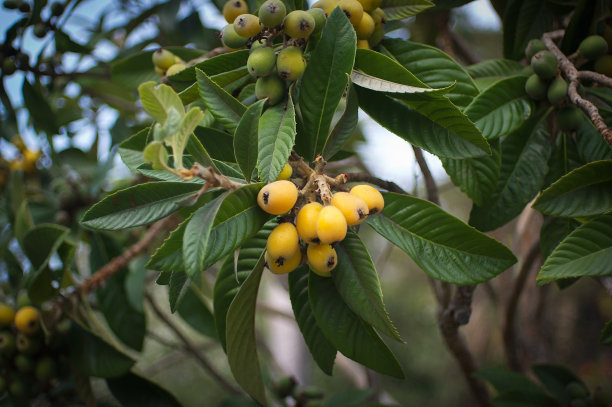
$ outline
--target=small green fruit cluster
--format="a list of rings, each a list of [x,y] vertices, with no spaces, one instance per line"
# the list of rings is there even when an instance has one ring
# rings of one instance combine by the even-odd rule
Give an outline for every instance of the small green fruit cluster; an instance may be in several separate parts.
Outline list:
[[[170,76],[175,74],[181,71],[187,67],[187,64],[179,57],[174,54],[170,51],[162,48],[159,48],[153,52],[152,56],[152,60],[155,70],[159,75],[164,76]]]
[[[258,203],[261,209],[270,214],[281,215],[290,211],[297,214],[294,222],[290,219],[286,219],[273,230],[268,238],[265,257],[268,267],[273,273],[284,274],[294,270],[302,263],[303,246],[306,246],[306,257],[312,271],[324,277],[330,277],[332,270],[337,266],[337,253],[332,245],[345,239],[348,226],[355,226],[364,221],[366,217],[382,211],[385,202],[379,191],[368,185],[357,185],[348,192],[336,192],[325,205],[315,201],[307,203],[300,208],[295,206],[299,195],[296,185],[288,180],[279,180],[262,187],[258,195]]]
[[[0,399],[6,394],[16,404],[21,405],[29,399],[37,397],[43,392],[47,392],[53,387],[56,377],[58,353],[57,342],[51,341],[49,337],[44,335],[41,329],[41,316],[37,309],[27,304],[15,311],[10,305],[0,303]]]

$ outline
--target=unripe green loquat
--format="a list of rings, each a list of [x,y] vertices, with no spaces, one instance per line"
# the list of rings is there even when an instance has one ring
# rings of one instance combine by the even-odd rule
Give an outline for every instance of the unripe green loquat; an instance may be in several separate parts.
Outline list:
[[[379,8],[382,3],[382,0],[359,0],[364,10],[365,11],[370,12],[378,8]]]
[[[359,1],[355,0],[340,0],[338,5],[342,10],[348,18],[351,24],[356,28],[360,22],[362,18],[364,11],[363,7]]]
[[[281,0],[266,0],[261,6],[258,13],[261,24],[267,27],[275,27],[281,24],[286,15],[286,8],[284,4]]]
[[[526,47],[525,52],[527,59],[530,60],[536,53],[540,51],[547,50],[547,48],[543,41],[539,39],[534,39],[530,40]]]
[[[249,73],[254,77],[260,77],[269,75],[273,70],[275,66],[276,62],[276,55],[273,49],[269,47],[260,47],[251,52],[247,60],[247,68]]]
[[[230,0],[225,3],[222,11],[225,19],[228,24],[232,24],[239,15],[248,13],[248,6],[244,0]]]
[[[21,399],[26,397],[27,393],[27,388],[25,383],[21,380],[17,379],[13,379],[9,385],[8,388],[9,393],[14,397],[18,399]]]
[[[276,75],[269,75],[267,76],[258,78],[255,85],[255,95],[258,100],[263,99],[268,99],[267,103],[270,105],[274,105],[281,101],[285,94],[285,82],[281,78]]]
[[[250,47],[250,51],[253,52],[257,49],[268,46],[268,40],[264,38],[260,38],[254,41],[253,41]]]
[[[547,92],[547,98],[549,102],[553,105],[557,105],[561,103],[566,97],[568,89],[568,83],[563,79],[557,76],[549,86]]]
[[[167,69],[175,63],[175,55],[171,52],[167,50],[160,48],[153,52],[152,57],[152,61],[155,66],[165,71]]]
[[[525,83],[525,91],[529,97],[535,100],[544,100],[547,96],[547,91],[548,87],[546,83],[535,73],[530,76]]]
[[[306,67],[306,61],[304,58],[301,48],[295,46],[291,46],[281,50],[276,60],[276,66],[278,74],[283,80],[290,82],[294,81],[300,78]]]
[[[21,353],[17,355],[16,355],[14,360],[14,364],[17,370],[22,373],[26,373],[31,372],[34,368],[34,363],[32,359],[26,355],[22,353]]]
[[[248,38],[239,35],[235,30],[233,24],[229,24],[223,28],[221,32],[221,40],[225,47],[232,50],[239,49],[246,45]]]
[[[364,184],[354,186],[349,193],[357,196],[361,198],[366,204],[368,208],[369,215],[373,215],[380,212],[384,209],[384,198],[380,192],[372,186]]]
[[[605,75],[609,77],[612,77],[612,55],[603,55],[602,57],[598,58],[594,65],[595,71],[601,74]]]
[[[318,1],[312,5],[312,8],[317,8],[322,9],[327,16],[329,16],[329,15],[338,4],[338,0],[320,0]]]
[[[347,225],[351,226],[359,224],[365,220],[368,215],[369,211],[368,207],[365,201],[358,196],[347,192],[336,192],[331,199],[331,204],[340,210],[345,218]]]
[[[49,356],[44,356],[39,359],[36,365],[35,370],[35,376],[38,381],[42,383],[47,382],[55,376],[56,364],[54,360]]]
[[[317,219],[316,231],[321,244],[330,244],[341,241],[345,238],[347,231],[347,222],[343,214],[339,209],[332,205],[327,205],[322,208]]]
[[[324,206],[317,202],[312,202],[303,206],[298,213],[296,220],[296,226],[298,234],[306,243],[319,243],[320,241],[317,234],[317,221],[320,213],[323,207]]]
[[[2,331],[0,334],[0,355],[9,356],[13,354],[16,349],[16,341],[15,337],[12,332],[6,331]]]
[[[264,186],[258,193],[257,202],[261,209],[270,214],[275,215],[279,215],[288,212],[295,204],[297,200],[298,194],[296,186],[291,181],[285,180],[278,181],[275,181]]]
[[[557,58],[555,54],[547,50],[536,52],[536,54],[531,58],[531,65],[535,73],[541,78],[546,80],[551,79],[557,74]]]
[[[316,23],[313,16],[305,11],[301,10],[295,10],[286,15],[284,22],[284,29],[286,34],[293,38],[306,38],[314,31]]]
[[[31,306],[25,306],[18,310],[15,316],[15,324],[18,330],[23,333],[30,335],[34,334],[38,332],[40,328],[40,315],[37,309]]]
[[[295,252],[290,258],[285,260],[276,259],[270,256],[268,252],[264,255],[268,269],[275,274],[285,274],[290,272],[296,269],[300,265],[302,258],[301,252],[298,248]]]
[[[595,60],[600,57],[606,54],[608,50],[608,45],[605,39],[598,35],[592,35],[587,37],[581,42],[579,46],[579,50],[583,56],[590,60]]]
[[[331,271],[337,266],[337,254],[334,248],[328,244],[309,244],[307,250],[307,256],[309,264],[313,272],[323,277],[331,277]]]
[[[261,32],[262,26],[260,22],[258,17],[252,14],[244,14],[237,16],[233,23],[234,29],[237,34],[243,37],[248,38],[252,37],[256,35]]]
[[[376,9],[370,12],[370,14],[375,24],[375,31],[379,30],[385,27],[387,21],[386,20],[386,13],[380,8],[376,8]]]
[[[314,18],[315,22],[315,28],[312,33],[313,34],[317,34],[315,33],[321,32],[326,23],[326,16],[324,10],[320,8],[314,8],[307,10],[308,15],[309,14]]]
[[[15,312],[12,307],[9,306],[5,304],[0,304],[0,327],[4,327],[8,326],[13,323],[15,316]]]
[[[277,178],[277,180],[286,180],[290,179],[293,173],[292,167],[289,163],[285,163],[285,164],[282,169]]]
[[[16,341],[16,345],[19,352],[28,355],[33,355],[39,352],[42,346],[42,342],[41,342],[40,338],[33,336],[29,336],[24,334],[20,332],[17,334]]]
[[[282,261],[287,260],[299,249],[299,239],[296,227],[291,222],[284,222],[275,227],[270,234],[267,240],[266,247],[267,253],[274,259]]]
[[[361,20],[355,29],[357,36],[358,40],[367,40],[373,33],[375,29],[375,23],[369,13],[364,12]]]

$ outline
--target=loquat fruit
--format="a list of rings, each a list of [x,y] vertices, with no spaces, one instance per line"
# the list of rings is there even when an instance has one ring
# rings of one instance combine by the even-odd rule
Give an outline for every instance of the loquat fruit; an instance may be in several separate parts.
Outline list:
[[[244,14],[237,16],[233,23],[234,29],[237,34],[243,37],[248,38],[252,37],[256,35],[261,32],[262,26],[258,17],[252,14]]]
[[[15,319],[14,321],[16,326],[19,331],[28,335],[34,334],[38,332],[40,328],[40,316],[39,311],[35,308],[31,306],[26,306],[19,309],[15,315]]]
[[[225,19],[228,24],[232,24],[239,15],[248,13],[248,8],[247,3],[243,0],[228,0],[224,5],[222,11],[223,15]]]
[[[247,60],[247,68],[249,73],[255,78],[269,75],[274,69],[276,62],[276,55],[273,49],[269,47],[259,47],[251,52]]]
[[[320,213],[323,207],[324,206],[317,202],[312,202],[303,206],[298,213],[296,219],[296,228],[299,236],[307,243],[319,243],[320,241],[317,234],[317,221]]]
[[[362,18],[364,11],[363,7],[359,1],[355,0],[340,0],[338,3],[338,7],[340,7],[347,17],[352,25],[356,28],[360,22]]]
[[[274,259],[283,261],[284,260],[288,260],[295,252],[299,247],[299,239],[296,227],[291,222],[283,222],[274,228],[267,239],[266,248],[268,254]]]
[[[255,85],[255,95],[258,100],[263,99],[268,99],[267,103],[270,105],[274,105],[281,101],[285,94],[285,82],[281,78],[276,75],[269,75],[267,76],[258,78]]]
[[[258,192],[257,202],[261,209],[270,214],[275,215],[279,215],[287,212],[295,205],[298,195],[297,187],[290,181],[286,180],[279,180],[266,185]]]
[[[289,259],[276,259],[271,256],[266,252],[264,256],[268,267],[273,274],[285,274],[290,272],[296,269],[300,265],[302,258],[301,252],[298,248]]]
[[[361,198],[366,204],[368,208],[369,215],[373,215],[382,211],[384,207],[384,198],[380,192],[372,186],[364,184],[354,186],[349,193],[357,196]]]
[[[276,66],[278,74],[283,80],[290,82],[294,81],[300,78],[306,67],[306,61],[304,58],[301,48],[294,46],[290,46],[281,50],[276,60]]]
[[[277,178],[277,180],[286,180],[290,179],[293,173],[292,167],[289,163],[285,163],[285,164],[282,169]]]
[[[326,244],[330,244],[341,241],[345,238],[347,231],[347,221],[343,214],[339,209],[332,205],[327,205],[322,208],[317,219],[316,230],[320,243]]]
[[[13,323],[15,316],[15,312],[12,307],[9,306],[5,304],[0,304],[0,327],[4,327],[8,326]]]
[[[322,277],[331,277],[331,271],[337,266],[337,254],[334,248],[328,244],[309,244],[307,250],[307,257],[311,270]]]
[[[260,7],[258,14],[261,22],[264,26],[269,27],[275,27],[281,24],[286,15],[286,8],[284,4],[281,0],[266,0]]]
[[[175,63],[175,55],[171,52],[162,48],[160,48],[153,52],[152,57],[152,61],[154,65],[164,71]]]
[[[239,49],[246,45],[248,38],[239,35],[235,30],[233,24],[228,24],[222,29],[221,34],[221,40],[224,46],[232,50]]]
[[[313,32],[316,24],[313,16],[305,11],[301,10],[295,10],[286,15],[283,23],[286,34],[293,38],[306,38]]]
[[[347,225],[351,226],[359,224],[365,220],[368,215],[369,211],[368,207],[365,201],[357,195],[346,192],[336,192],[331,199],[331,204],[340,210],[345,218]]]

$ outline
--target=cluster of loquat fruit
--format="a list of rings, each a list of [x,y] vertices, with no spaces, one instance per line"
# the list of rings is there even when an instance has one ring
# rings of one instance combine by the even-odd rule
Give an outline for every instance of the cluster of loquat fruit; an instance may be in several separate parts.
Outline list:
[[[54,381],[57,376],[58,364],[57,360],[60,356],[59,348],[62,342],[57,339],[61,336],[56,334],[54,338],[46,337],[41,328],[41,315],[37,309],[29,305],[22,306],[16,311],[9,305],[0,303],[0,396],[8,394],[16,405],[20,405],[42,393],[47,392],[54,387]]]
[[[539,39],[533,39],[527,45],[525,53],[533,73],[527,80],[525,84],[525,91],[530,98],[537,101],[546,101],[558,109],[556,119],[559,130],[570,131],[578,130],[583,121],[583,114],[580,109],[573,104],[567,102],[569,84],[559,72],[557,56],[547,48],[543,41]],[[612,77],[612,55],[607,54],[610,48],[606,38],[599,35],[592,35],[585,38],[580,44],[575,53],[569,56],[570,60],[578,67],[585,65],[602,74]]]
[[[179,57],[174,54],[170,51],[165,49],[160,48],[153,52],[152,56],[152,60],[155,70],[159,75],[164,76],[164,75],[169,76],[173,75],[181,71],[187,67],[187,64]]]
[[[274,274],[283,274],[293,271],[302,263],[302,247],[300,239],[306,247],[306,256],[311,270],[320,276],[329,277],[337,264],[337,253],[332,245],[345,239],[348,226],[358,225],[369,216],[381,212],[384,206],[383,194],[371,186],[364,184],[356,185],[348,192],[341,191],[335,192],[329,201],[321,203],[316,200],[297,206],[299,192],[297,186],[287,179],[279,179],[266,185],[259,191],[257,201],[261,209],[272,215],[282,215],[290,211],[293,215],[281,218],[281,223],[272,230],[267,241],[265,259],[268,267]],[[281,173],[280,178],[287,176]]]
[[[9,162],[8,166],[11,171],[20,170],[26,173],[31,173],[36,171],[36,164],[41,156],[41,152],[37,150],[32,150],[27,147],[20,136],[17,135],[11,138],[11,143],[18,149],[20,156],[13,160]]]

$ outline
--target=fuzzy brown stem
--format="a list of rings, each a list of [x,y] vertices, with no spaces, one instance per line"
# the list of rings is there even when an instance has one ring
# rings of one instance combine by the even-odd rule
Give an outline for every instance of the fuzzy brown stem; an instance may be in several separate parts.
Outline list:
[[[183,343],[186,351],[192,355],[210,375],[214,379],[226,390],[231,394],[236,395],[240,395],[243,393],[238,389],[217,372],[213,365],[198,351],[196,347],[179,328],[159,307],[150,293],[145,293],[146,298],[153,311],[175,334]]]
[[[569,81],[568,94],[571,102],[585,111],[588,115],[591,121],[595,127],[602,136],[606,142],[612,146],[612,130],[606,124],[595,105],[589,101],[581,97],[578,91],[579,79],[579,75],[578,71],[574,65],[556,45],[553,39],[560,38],[563,34],[564,30],[558,30],[553,32],[545,33],[542,37],[542,39],[548,49],[556,55],[559,68],[565,78]]]
[[[191,170],[185,170],[185,178],[193,177],[196,176],[205,180],[206,181],[205,190],[216,187],[219,187],[231,191],[232,191],[244,185],[233,181],[216,171],[211,167],[205,167],[198,163],[195,163]]]
[[[96,289],[107,281],[111,276],[115,274],[128,264],[132,259],[147,249],[153,240],[159,237],[160,232],[167,226],[170,221],[170,217],[167,217],[155,223],[154,223],[141,239],[126,250],[119,256],[115,258],[94,273],[81,284],[79,288],[80,293],[86,294]]]
[[[526,254],[516,279],[507,305],[503,329],[503,333],[504,349],[507,362],[511,369],[517,371],[523,371],[524,369],[519,358],[517,346],[517,341],[515,329],[515,319],[518,307],[518,303],[526,281],[534,263],[540,254],[540,241],[537,239],[529,249]]]

